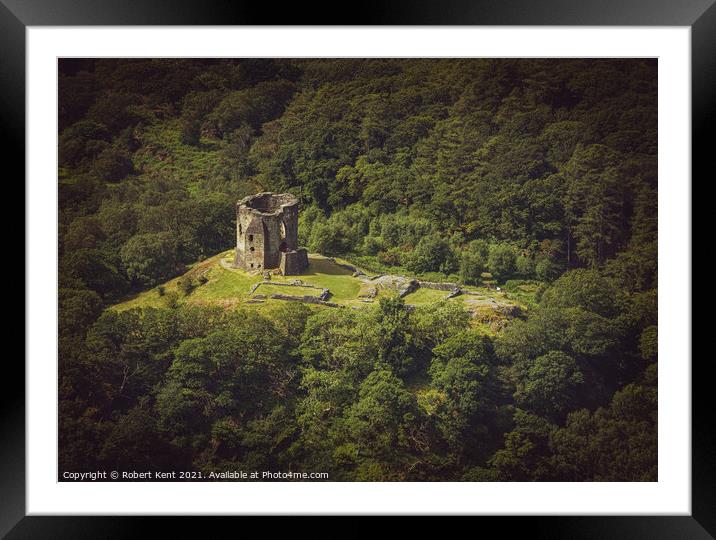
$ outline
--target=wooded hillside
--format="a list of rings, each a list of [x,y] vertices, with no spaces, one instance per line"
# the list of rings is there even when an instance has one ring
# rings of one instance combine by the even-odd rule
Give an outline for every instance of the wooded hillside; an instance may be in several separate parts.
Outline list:
[[[203,471],[235,469],[325,471],[335,480],[656,480],[657,239],[657,60],[562,59],[82,60],[59,61],[60,470],[90,470],[99,467]],[[375,271],[469,284],[530,285],[538,289],[534,307],[496,333],[484,332],[459,305],[440,302],[410,311],[400,299],[387,297],[363,309],[316,309],[288,304],[268,313],[166,302],[166,307],[113,311],[105,308],[184,273],[189,266],[233,247],[235,201],[256,191],[291,191],[301,199],[300,243],[314,253],[338,255]],[[202,284],[188,283],[185,295]]]

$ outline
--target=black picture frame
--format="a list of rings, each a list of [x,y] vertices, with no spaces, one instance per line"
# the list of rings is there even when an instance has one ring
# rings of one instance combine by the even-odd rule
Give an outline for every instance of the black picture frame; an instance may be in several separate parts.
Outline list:
[[[15,164],[14,183],[25,176],[25,31],[28,26],[138,25],[281,25],[285,24],[418,25],[491,25],[690,26],[692,43],[692,176],[706,176],[710,150],[707,134],[716,117],[716,5],[713,0],[539,0],[441,0],[362,1],[350,10],[339,11],[336,3],[284,3],[277,5],[245,1],[151,0],[0,0],[0,117],[5,165]],[[502,537],[523,529],[536,538],[711,538],[716,537],[716,456],[708,397],[710,380],[707,373],[708,358],[692,363],[692,515],[687,517],[663,516],[619,517],[599,516],[483,518],[480,527],[498,528]],[[179,526],[185,535],[190,531],[185,520],[133,517],[25,517],[25,369],[17,355],[5,355],[0,426],[0,535],[9,538],[124,538],[145,528],[148,519],[161,519],[166,536],[171,528]],[[202,536],[209,536],[216,523],[201,520]],[[24,190],[17,197],[24,200]]]

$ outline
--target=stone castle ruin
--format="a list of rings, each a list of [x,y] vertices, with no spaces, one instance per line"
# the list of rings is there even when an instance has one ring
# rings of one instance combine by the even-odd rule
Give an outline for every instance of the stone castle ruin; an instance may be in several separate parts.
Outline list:
[[[298,199],[289,193],[275,194],[267,191],[243,198],[237,204],[237,242],[234,266],[250,272],[257,272],[274,269],[280,269],[283,275],[299,275],[308,267],[307,250],[298,247]]]

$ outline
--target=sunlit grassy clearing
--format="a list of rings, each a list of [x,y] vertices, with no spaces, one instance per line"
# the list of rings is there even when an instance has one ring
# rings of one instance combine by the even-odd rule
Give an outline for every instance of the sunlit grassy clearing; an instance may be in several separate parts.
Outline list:
[[[263,304],[246,304],[256,295],[282,294],[296,296],[320,296],[321,290],[308,287],[288,287],[277,284],[298,281],[321,288],[328,288],[331,293],[329,301],[352,306],[365,306],[376,302],[381,297],[396,292],[379,288],[377,297],[374,302],[366,302],[362,296],[367,295],[374,286],[371,282],[353,276],[351,271],[320,255],[309,255],[309,268],[300,276],[271,275],[271,284],[263,284],[255,290],[254,295],[248,294],[254,285],[264,280],[263,274],[250,274],[240,269],[226,268],[233,258],[234,250],[229,250],[204,261],[195,264],[185,275],[193,280],[196,286],[188,296],[178,289],[178,277],[163,284],[163,295],[157,286],[110,308],[118,310],[147,307],[159,308],[184,303],[221,306],[227,308],[249,305],[261,311],[282,300],[266,299]],[[530,284],[520,288],[518,294],[484,288],[472,287],[465,288],[480,295],[460,295],[448,301],[464,303],[468,307],[474,307],[474,302],[493,298],[499,303],[516,303],[522,305],[530,305],[537,287]],[[405,297],[406,304],[425,305],[444,300],[449,291],[420,288]],[[206,283],[200,284],[199,275],[209,279]]]
[[[142,307],[166,307],[173,297],[179,303],[222,304],[228,301],[240,301],[248,299],[250,290],[253,285],[264,280],[262,274],[250,274],[242,270],[225,268],[220,263],[221,259],[231,260],[234,251],[227,251],[195,265],[187,274],[195,277],[203,274],[209,280],[205,283],[197,286],[188,297],[178,290],[179,277],[164,283],[164,294],[160,296],[159,287],[152,288],[139,294],[132,298],[114,306],[112,309],[121,310]],[[309,259],[309,269],[301,276],[272,276],[271,281],[275,283],[289,283],[297,279],[320,288],[328,288],[331,292],[331,301],[346,302],[357,298],[362,282],[352,276],[350,271],[341,267],[324,257],[312,255]],[[320,290],[307,287],[283,287],[279,285],[261,285],[254,294],[265,294],[311,295],[316,296],[321,294]]]

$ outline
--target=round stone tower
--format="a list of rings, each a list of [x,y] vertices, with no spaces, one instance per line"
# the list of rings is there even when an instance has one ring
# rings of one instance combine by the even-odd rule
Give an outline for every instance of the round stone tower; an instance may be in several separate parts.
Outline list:
[[[278,194],[264,192],[244,198],[237,203],[237,244],[234,265],[245,270],[258,272],[263,270],[280,268],[284,275],[300,274],[308,265],[307,250],[298,248],[298,199],[289,193]]]

